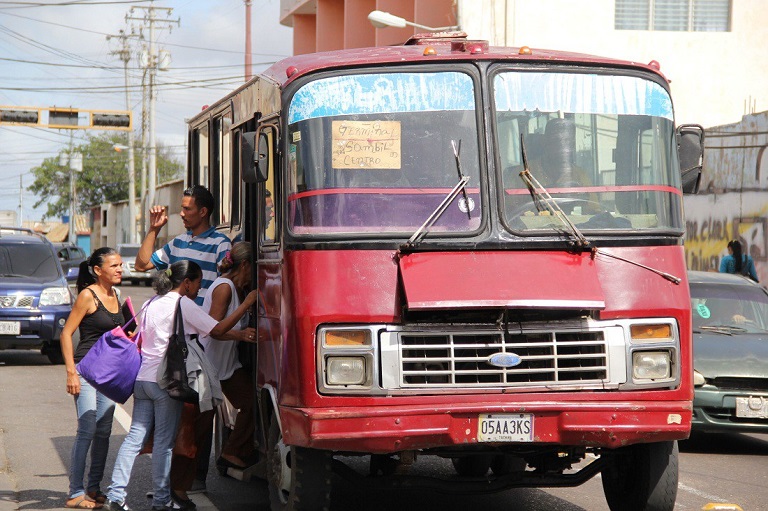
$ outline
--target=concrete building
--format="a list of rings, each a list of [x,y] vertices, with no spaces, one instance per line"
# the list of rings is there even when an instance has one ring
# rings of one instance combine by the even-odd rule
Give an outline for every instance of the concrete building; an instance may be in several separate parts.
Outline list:
[[[768,283],[768,121],[768,112],[744,116],[740,122],[707,128],[705,143],[705,160],[700,193],[685,198],[685,208],[687,229],[686,248],[688,268],[699,270],[717,270],[721,257],[727,254],[726,246],[729,240],[739,239],[746,252],[753,257],[761,283]]]
[[[281,0],[281,23],[294,28],[294,50],[295,54],[338,49],[402,43],[418,29],[375,28],[367,21],[367,14],[373,10],[382,10],[423,25],[438,27],[458,24],[471,38],[486,39],[495,45],[566,50],[642,62],[656,60],[672,83],[673,99],[678,122],[712,126],[737,122],[742,115],[768,109],[768,67],[765,63],[765,49],[768,45],[768,3],[763,0],[590,0],[583,1],[564,0]]]

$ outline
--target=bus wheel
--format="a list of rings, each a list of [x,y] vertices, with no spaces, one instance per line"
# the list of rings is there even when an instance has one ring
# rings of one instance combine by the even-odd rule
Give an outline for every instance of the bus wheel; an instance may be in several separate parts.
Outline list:
[[[270,500],[272,510],[296,511],[303,510],[328,509],[330,502],[331,476],[331,452],[286,445],[283,440],[276,417],[273,415],[270,421],[268,440],[268,484]]]
[[[678,481],[678,446],[676,441],[644,444],[638,444],[606,452],[607,462],[602,471],[602,483],[607,503],[612,511],[673,511],[675,503]]]

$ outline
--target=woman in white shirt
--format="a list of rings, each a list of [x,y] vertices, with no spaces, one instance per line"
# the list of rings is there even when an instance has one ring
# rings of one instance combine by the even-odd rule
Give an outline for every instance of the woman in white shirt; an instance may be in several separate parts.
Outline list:
[[[184,260],[174,263],[167,269],[158,273],[153,284],[158,295],[146,304],[142,320],[142,362],[134,389],[134,408],[130,430],[119,450],[105,507],[108,511],[126,511],[125,500],[127,486],[133,464],[154,426],[152,465],[152,475],[154,491],[152,509],[167,509],[171,502],[170,489],[170,476],[171,456],[183,403],[172,399],[157,383],[157,373],[168,346],[169,339],[172,334],[176,304],[180,304],[187,339],[193,334],[219,336],[232,329],[256,300],[256,292],[250,293],[233,313],[220,321],[211,317],[193,302],[200,288],[202,276],[201,268],[193,261]],[[253,336],[253,330],[246,335]]]

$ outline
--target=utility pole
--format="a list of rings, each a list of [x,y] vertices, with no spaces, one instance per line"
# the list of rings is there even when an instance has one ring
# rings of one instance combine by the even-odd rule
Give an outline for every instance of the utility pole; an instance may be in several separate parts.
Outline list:
[[[18,222],[18,227],[23,227],[23,188],[22,175],[19,175],[19,209]]]
[[[145,146],[148,160],[148,191],[144,208],[153,205],[157,182],[157,154],[155,128],[155,109],[157,93],[155,89],[156,85],[156,74],[159,67],[160,69],[155,37],[156,24],[163,24],[163,28],[171,28],[172,24],[180,24],[179,20],[168,19],[173,9],[164,7],[156,7],[152,1],[149,7],[140,6],[132,7],[126,19],[137,20],[147,24],[149,28],[149,50],[144,67],[149,73],[148,85],[149,107],[148,117],[149,129],[149,145]],[[139,18],[131,16],[136,8],[144,10],[144,16]],[[165,11],[166,18],[157,18],[157,11]]]
[[[68,238],[69,243],[76,244],[76,231],[75,226],[77,209],[76,186],[76,179],[75,172],[82,172],[82,154],[74,151],[73,136],[74,132],[70,130],[69,150],[67,156],[66,165],[68,168],[68,173],[70,186],[69,207],[70,214]]]
[[[148,210],[147,197],[147,162],[148,154],[146,149],[149,145],[148,124],[147,86],[147,69],[144,69],[142,77],[142,119],[141,123],[142,143],[143,152],[142,157],[141,184],[141,201],[140,205],[141,211],[140,215],[141,221],[141,234],[142,240],[145,236],[147,231],[146,220],[146,211]]]
[[[137,243],[136,228],[136,193],[134,147],[134,133],[132,129],[128,133],[128,170],[129,192],[128,206],[129,226],[129,243]],[[116,55],[123,61],[126,93],[126,110],[131,110],[129,82],[128,63],[130,60],[130,49],[128,45],[128,37],[123,30],[120,30],[118,38],[121,40],[122,46],[119,50],[110,53]],[[106,40],[110,40],[113,36],[108,35]]]
[[[245,35],[245,82],[249,81],[253,77],[252,68],[252,55],[251,32],[251,10],[252,0],[244,0],[246,12],[245,19],[246,26]]]

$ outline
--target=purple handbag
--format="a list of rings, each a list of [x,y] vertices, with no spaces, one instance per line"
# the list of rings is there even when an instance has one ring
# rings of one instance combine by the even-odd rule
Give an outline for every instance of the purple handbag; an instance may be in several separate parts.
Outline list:
[[[105,333],[99,338],[76,366],[79,374],[97,390],[107,397],[116,402],[124,404],[131,395],[141,363],[140,346],[140,331],[130,338],[123,329],[135,319],[135,313],[132,319],[122,327],[118,326]]]

